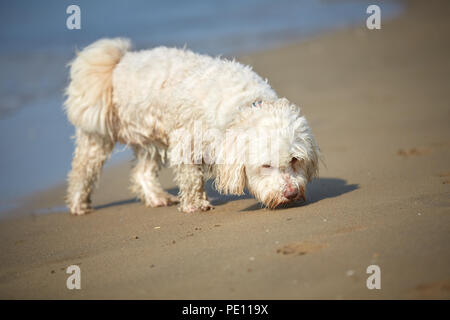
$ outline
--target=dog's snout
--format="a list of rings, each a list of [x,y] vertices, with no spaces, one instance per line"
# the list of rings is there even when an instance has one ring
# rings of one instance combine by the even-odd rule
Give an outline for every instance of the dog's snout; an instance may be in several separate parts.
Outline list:
[[[290,186],[287,186],[283,193],[284,197],[290,200],[291,200],[295,199],[298,195],[298,189],[294,187]]]

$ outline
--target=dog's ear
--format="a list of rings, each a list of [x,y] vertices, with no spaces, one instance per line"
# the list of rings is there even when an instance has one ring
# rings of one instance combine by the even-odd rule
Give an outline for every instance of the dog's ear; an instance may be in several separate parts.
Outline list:
[[[308,144],[307,155],[309,155],[305,158],[301,158],[301,162],[306,174],[306,179],[307,177],[308,182],[311,182],[313,178],[317,178],[319,174],[320,149],[318,147],[315,143],[313,139],[308,138],[306,140]]]
[[[227,194],[231,194],[242,195],[246,184],[246,179],[245,166],[242,164],[217,164],[216,167],[216,175],[215,184],[216,188],[219,192]]]
[[[307,167],[308,177],[309,182],[311,182],[312,178],[317,178],[319,174],[319,168],[320,150],[314,142],[312,149],[312,155]]]
[[[226,137],[222,144],[216,160],[215,169],[215,186],[218,191],[222,193],[239,195],[243,194],[246,183],[246,175],[244,163],[245,163],[245,155],[247,148],[247,136],[242,131],[236,130],[227,131]]]

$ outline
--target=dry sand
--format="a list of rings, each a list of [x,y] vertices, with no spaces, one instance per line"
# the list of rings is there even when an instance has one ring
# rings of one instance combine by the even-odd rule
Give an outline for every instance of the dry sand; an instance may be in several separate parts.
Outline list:
[[[106,170],[95,196],[96,212],[82,217],[73,217],[66,213],[29,215],[38,208],[63,205],[64,186],[36,195],[14,214],[19,216],[0,221],[0,298],[224,298],[331,298],[450,298],[450,286],[450,1],[413,1],[404,15],[392,21],[383,21],[382,30],[370,31],[362,27],[327,34],[306,42],[241,58],[242,62],[251,64],[263,77],[267,77],[280,96],[285,96],[302,106],[325,157],[326,167],[321,167],[321,178],[310,185],[306,204],[292,208],[272,211],[263,209],[251,198],[221,198],[212,192],[216,209],[210,213],[182,214],[175,207],[150,209],[133,200],[127,190],[129,164]],[[81,266],[82,290],[66,290],[66,268],[73,264]],[[381,267],[381,290],[368,290],[366,268],[373,263]],[[165,187],[174,191],[169,170],[162,173]]]

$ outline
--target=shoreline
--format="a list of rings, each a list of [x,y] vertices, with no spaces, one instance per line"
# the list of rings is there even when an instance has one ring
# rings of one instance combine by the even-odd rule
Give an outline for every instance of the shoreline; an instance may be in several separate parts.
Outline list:
[[[267,78],[281,98],[285,96],[301,106],[325,157],[326,168],[322,164],[320,177],[308,186],[306,204],[279,210],[262,210],[253,198],[221,198],[214,194],[215,211],[196,214],[181,214],[175,207],[146,208],[128,193],[129,162],[106,168],[93,198],[97,210],[87,216],[75,217],[59,212],[11,217],[0,220],[0,298],[5,299],[265,299],[391,299],[450,298],[450,254],[448,226],[450,222],[450,129],[448,125],[450,69],[450,43],[448,39],[450,4],[443,1],[428,3],[410,0],[404,13],[391,21],[383,21],[381,30],[371,31],[362,26],[329,33],[283,47],[240,57],[239,61],[251,65],[263,78]],[[29,212],[38,207],[53,207],[61,205],[65,190],[62,185],[30,196],[27,204],[17,212]],[[72,264],[81,266],[82,290],[67,290],[65,269]],[[366,289],[367,266],[379,265],[382,273],[382,290]],[[162,186],[173,191],[174,186],[170,171],[165,169],[161,174]]]

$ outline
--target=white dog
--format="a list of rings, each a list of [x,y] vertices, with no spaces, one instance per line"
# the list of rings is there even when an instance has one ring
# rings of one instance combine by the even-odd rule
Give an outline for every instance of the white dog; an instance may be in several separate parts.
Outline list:
[[[204,180],[211,176],[215,178],[215,187],[222,192],[232,194],[243,194],[245,186],[260,201],[270,208],[304,198],[307,182],[317,175],[319,151],[306,120],[300,113],[300,109],[284,98],[278,98],[274,90],[249,67],[236,62],[197,54],[187,50],[162,47],[136,52],[129,52],[129,41],[124,39],[102,39],[83,49],[71,63],[70,83],[66,91],[67,99],[65,103],[68,118],[76,128],[76,148],[68,183],[67,204],[72,214],[81,215],[91,210],[90,197],[103,165],[111,153],[116,142],[127,144],[133,148],[137,161],[132,173],[132,191],[148,206],[153,207],[170,205],[179,202],[182,212],[206,211],[212,208],[204,191]],[[158,181],[158,171],[167,158],[173,168],[180,191],[178,198],[165,192]]]

